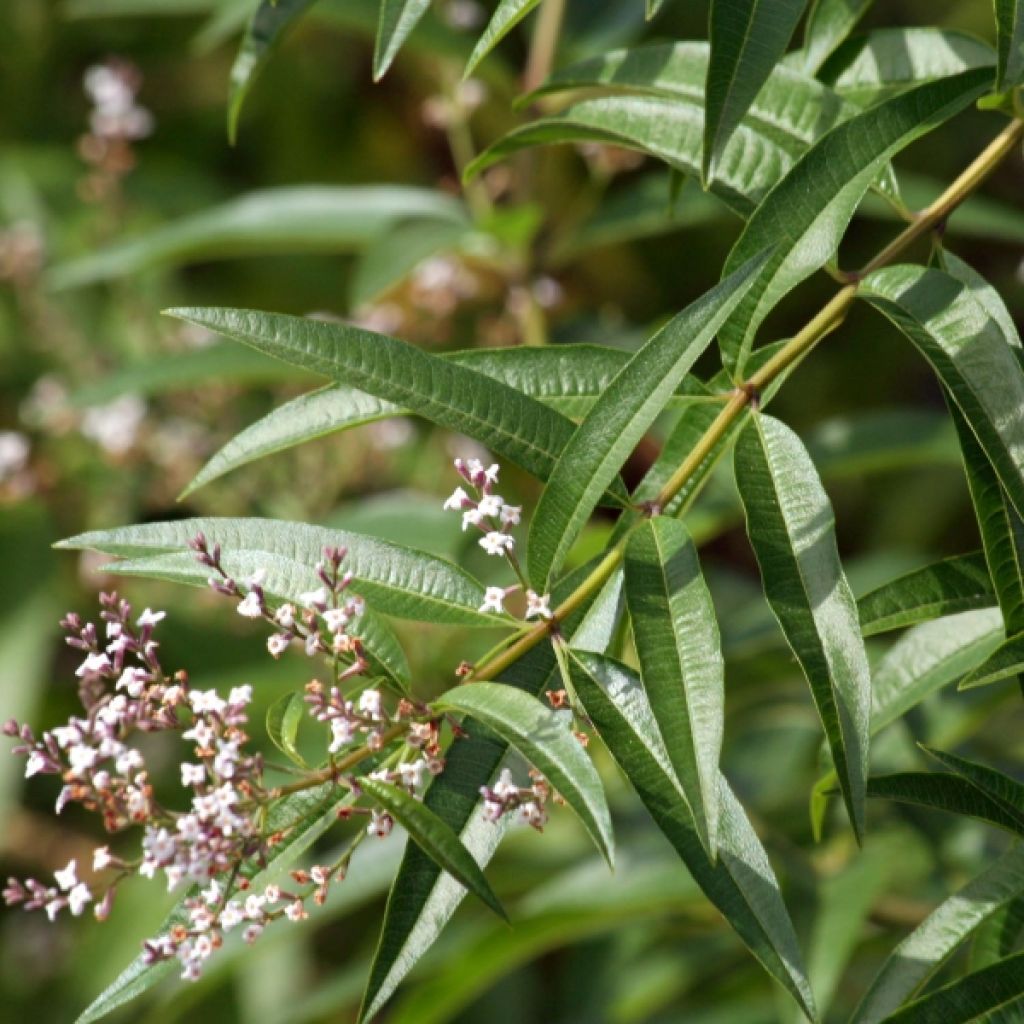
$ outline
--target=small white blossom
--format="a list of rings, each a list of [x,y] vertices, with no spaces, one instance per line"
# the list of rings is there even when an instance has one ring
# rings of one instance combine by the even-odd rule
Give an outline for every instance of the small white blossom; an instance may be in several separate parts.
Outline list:
[[[258,568],[250,575],[244,581],[247,587],[251,588],[258,587],[262,587],[266,580],[268,572],[265,568]]]
[[[325,608],[328,602],[328,594],[326,588],[322,586],[315,590],[303,593],[299,595],[299,601],[305,607],[317,610]]]
[[[166,611],[152,611],[148,606],[137,620],[137,626],[141,628],[148,626],[155,626],[166,617]]]
[[[40,752],[33,750],[30,754],[26,763],[25,776],[27,778],[39,773],[45,771],[48,766],[48,761]]]
[[[98,758],[98,752],[93,748],[80,744],[69,748],[69,766],[72,775],[79,777],[95,765]]]
[[[333,634],[342,633],[350,621],[351,617],[345,609],[334,608],[330,608],[323,613],[323,617],[329,631]]]
[[[500,521],[503,526],[515,526],[520,524],[521,518],[521,506],[517,506],[503,505],[500,511]]]
[[[84,414],[80,428],[82,434],[99,445],[111,455],[123,455],[132,448],[147,411],[146,403],[136,395],[128,394],[105,405],[90,407]]]
[[[500,613],[504,610],[503,603],[506,595],[504,588],[490,586],[485,589],[484,600],[479,609],[482,612],[491,612]]]
[[[394,823],[390,814],[373,809],[372,814],[372,818],[370,823],[367,827],[368,834],[377,836],[379,838],[386,838],[391,832]]]
[[[263,929],[263,925],[256,923],[252,923],[246,927],[243,933],[243,940],[248,944],[253,944],[259,937],[262,933]]]
[[[416,761],[403,763],[398,766],[398,771],[401,777],[402,784],[408,788],[413,790],[422,786],[424,782],[426,769],[426,762],[421,758]]]
[[[290,603],[285,603],[278,608],[274,615],[274,621],[284,629],[291,629],[295,624],[296,618],[296,609],[294,605]]]
[[[204,783],[206,775],[206,771],[204,766],[200,764],[197,765],[185,762],[180,765],[181,779],[182,786],[189,787],[198,786]]]
[[[88,655],[76,671],[76,675],[83,678],[89,675],[98,674],[106,671],[111,668],[111,663],[109,657],[104,653],[93,653]]]
[[[487,554],[500,556],[514,549],[514,538],[507,534],[496,531],[491,531],[486,534],[478,541]]]
[[[286,651],[291,641],[291,637],[287,634],[278,633],[270,636],[267,641],[267,648],[269,652],[273,657],[278,658]]]
[[[285,914],[292,922],[298,922],[309,917],[301,900],[293,900],[285,910]]]
[[[28,461],[30,446],[28,438],[23,434],[13,431],[0,431],[0,482],[14,476],[24,468]]]
[[[493,787],[494,794],[500,798],[505,799],[518,795],[519,788],[513,781],[510,770],[506,768],[502,770],[498,780]]]
[[[189,695],[189,702],[195,714],[215,713],[222,716],[226,708],[226,704],[214,689],[203,691],[192,691]]]
[[[483,516],[479,508],[475,507],[470,507],[463,512],[462,523],[462,530],[466,531],[469,526],[479,526],[483,521]]]
[[[525,615],[526,619],[537,617],[547,620],[552,619],[552,613],[549,606],[550,594],[538,595],[533,590],[528,590],[526,594],[527,602],[527,607]]]
[[[233,687],[229,693],[228,703],[234,706],[245,705],[251,702],[252,698],[252,688],[251,684],[244,684],[237,687]]]
[[[342,718],[333,718],[330,723],[332,735],[332,741],[328,749],[330,753],[335,753],[351,742],[354,737],[354,726],[348,719]]]
[[[262,617],[263,611],[263,604],[258,593],[254,591],[250,591],[243,600],[238,603],[237,610],[238,614],[248,618],[258,618]]]
[[[499,515],[504,505],[503,497],[492,494],[483,496],[478,505],[478,511],[484,516],[493,518]]]
[[[138,698],[142,693],[149,676],[143,669],[136,667],[125,668],[115,685],[116,690],[124,689],[131,698]]]
[[[99,872],[105,870],[113,864],[113,858],[107,845],[96,849],[93,855],[93,872]]]
[[[74,888],[78,883],[76,871],[76,860],[72,859],[63,870],[55,871],[54,876],[60,889],[65,892]]]
[[[232,900],[226,904],[221,913],[220,918],[220,924],[224,931],[230,931],[245,919],[244,911],[238,901]]]
[[[360,711],[373,719],[379,719],[382,715],[382,698],[380,690],[368,689],[363,691],[359,698],[358,706]]]
[[[471,498],[461,486],[456,488],[450,497],[446,499],[443,505],[443,510],[461,510],[471,503]]]

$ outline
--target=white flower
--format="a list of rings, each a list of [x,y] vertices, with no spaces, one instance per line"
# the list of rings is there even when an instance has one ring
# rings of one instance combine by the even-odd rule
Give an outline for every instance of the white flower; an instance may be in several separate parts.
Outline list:
[[[93,872],[103,871],[112,865],[113,859],[108,846],[104,846],[96,849],[93,855]]]
[[[268,572],[265,568],[257,568],[253,573],[244,580],[245,585],[250,588],[257,587],[262,587],[266,580]]]
[[[456,488],[450,497],[446,499],[443,505],[443,510],[462,510],[471,500],[469,496],[461,486]]]
[[[252,701],[252,688],[251,684],[244,684],[237,687],[233,687],[229,693],[228,703],[233,706],[246,705]]]
[[[220,918],[220,924],[224,931],[230,931],[244,920],[245,916],[242,908],[238,901],[232,900],[226,904],[221,913]]]
[[[308,917],[308,915],[301,900],[296,899],[285,909],[285,914],[292,922],[298,922]]]
[[[78,883],[76,871],[76,860],[72,859],[65,868],[54,873],[55,880],[62,891],[68,891],[74,888]]]
[[[504,505],[504,499],[500,496],[491,494],[483,496],[478,505],[478,510],[483,516],[490,517],[494,517],[499,515]]]
[[[485,591],[484,600],[479,609],[482,612],[492,612],[501,613],[503,610],[503,603],[506,595],[504,588],[488,586]]]
[[[79,744],[69,748],[69,766],[72,774],[79,777],[96,763],[99,754],[94,748]]]
[[[333,635],[344,631],[350,620],[350,616],[345,609],[332,608],[327,610],[323,613],[323,617],[328,629]]]
[[[202,764],[197,765],[185,762],[180,765],[181,779],[182,786],[189,787],[201,785],[205,782],[206,771]]]
[[[479,542],[480,546],[490,555],[502,555],[513,550],[514,546],[514,538],[507,534],[496,531],[491,531],[484,535]]]
[[[244,905],[245,916],[249,919],[255,921],[260,921],[264,918],[263,907],[265,900],[261,894],[250,894],[246,899]]]
[[[320,637],[318,632],[314,631],[305,636],[304,645],[305,652],[307,656],[312,657],[318,654]]]
[[[380,690],[368,689],[362,692],[359,698],[358,706],[360,711],[373,719],[379,719],[382,714],[382,698]]]
[[[491,484],[495,484],[498,482],[499,466],[498,464],[492,464],[484,471],[484,475],[487,482]]]
[[[263,604],[258,593],[254,591],[250,591],[243,600],[238,603],[237,610],[238,614],[248,618],[258,618],[262,617],[263,611]]]
[[[48,760],[40,752],[33,750],[30,755],[26,763],[25,773],[25,777],[28,778],[38,773],[45,771],[49,765]]]
[[[215,737],[215,733],[212,727],[208,723],[201,721],[197,721],[192,728],[182,734],[184,739],[189,739],[194,740],[197,746],[201,748],[209,748],[213,742]]]
[[[528,590],[526,594],[527,602],[527,607],[525,615],[526,619],[538,617],[549,620],[553,617],[549,606],[550,596],[549,594],[539,596],[533,590]]]
[[[115,685],[115,689],[125,689],[130,697],[137,698],[141,695],[148,677],[147,673],[141,668],[135,667],[133,668],[125,668]]]
[[[23,434],[13,431],[0,431],[0,482],[13,476],[25,468],[29,456],[30,446],[28,438]]]
[[[141,628],[148,626],[155,626],[166,617],[166,611],[160,611],[154,612],[148,606],[137,620],[137,626]]]
[[[517,506],[503,505],[500,511],[500,521],[503,526],[510,525],[514,526],[519,525],[521,518],[521,506]]]
[[[282,898],[280,887],[276,885],[268,885],[265,889],[263,895],[264,900],[268,903],[274,903],[279,902]]]
[[[300,594],[299,599],[300,603],[305,607],[318,610],[325,608],[328,602],[328,594],[326,588],[321,585],[318,589]]]
[[[285,603],[278,608],[274,615],[274,619],[276,623],[285,629],[291,629],[295,624],[296,609],[294,605],[290,603]]]
[[[248,944],[254,943],[262,933],[263,929],[263,925],[256,923],[252,923],[246,927],[243,933],[243,940]]]
[[[81,678],[91,675],[103,673],[111,668],[111,663],[109,657],[104,653],[93,653],[88,655],[76,671],[76,675]]]
[[[498,780],[493,787],[493,791],[496,796],[503,799],[518,795],[519,788],[513,781],[510,770],[506,768],[502,770]]]
[[[424,781],[426,768],[426,762],[421,758],[416,761],[403,763],[398,766],[398,770],[401,777],[402,784],[408,788],[413,790],[422,786]]]
[[[84,739],[84,735],[74,720],[69,725],[56,727],[50,733],[62,750],[73,744],[79,743]]]
[[[394,823],[390,814],[373,809],[372,814],[372,819],[367,828],[368,834],[377,836],[379,838],[386,838],[390,833]]]
[[[330,721],[332,736],[332,741],[328,749],[330,753],[336,753],[343,747],[352,741],[354,737],[354,726],[348,719],[342,718],[335,718]]]
[[[270,636],[267,641],[267,648],[270,654],[275,658],[279,658],[287,649],[291,642],[291,638],[288,634],[278,633]]]
[[[521,821],[534,827],[539,829],[547,822],[547,815],[544,809],[537,802],[529,801],[520,806],[519,811],[519,817]]]
[[[189,695],[189,701],[194,714],[214,713],[222,716],[227,706],[214,689],[203,691],[192,691]]]
[[[126,777],[130,775],[134,772],[144,767],[143,759],[141,754],[138,750],[132,749],[128,749],[115,760],[115,767],[117,772]]]
[[[467,509],[463,512],[462,523],[462,530],[466,531],[468,527],[472,525],[476,526],[481,524],[484,518],[478,507],[472,507]]]

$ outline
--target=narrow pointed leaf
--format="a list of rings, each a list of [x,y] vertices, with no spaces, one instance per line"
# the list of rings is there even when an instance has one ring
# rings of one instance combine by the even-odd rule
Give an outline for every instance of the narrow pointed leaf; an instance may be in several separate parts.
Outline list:
[[[1024,830],[1024,784],[997,770],[952,754],[929,747],[922,748],[948,769],[957,773],[973,786],[984,796],[997,802],[1005,812],[1014,817],[1020,828]]]
[[[706,86],[707,117],[705,125],[702,164],[702,177],[705,182],[713,177],[719,155],[775,66],[784,54],[807,0],[711,0],[709,34],[711,47]]]
[[[740,301],[767,255],[761,253],[678,315],[639,350],[604,391],[564,449],[533,514],[529,537],[528,556],[529,575],[537,590],[546,591],[553,572],[558,570],[604,491],[616,480],[618,471],[736,304]]]
[[[309,768],[297,747],[296,743],[299,726],[306,714],[307,707],[301,693],[295,691],[285,694],[271,705],[266,714],[266,730],[268,738],[290,761],[304,768]]]
[[[696,548],[681,522],[660,516],[644,523],[630,538],[625,555],[626,596],[646,693],[676,776],[687,799],[700,838],[711,859],[715,859],[719,812],[719,761],[724,725],[724,666],[715,611],[699,565]]]
[[[276,47],[316,0],[260,0],[248,24],[238,53],[231,70],[228,106],[228,136],[232,144],[236,141],[239,120],[244,102],[257,76]]]
[[[991,317],[969,287],[941,270],[909,266],[894,266],[877,271],[867,277],[859,293],[901,329],[931,365],[958,406],[1017,512],[1024,515],[1024,371],[997,322]]]
[[[761,415],[754,417],[737,442],[735,460],[737,481],[747,518],[747,530],[761,569],[765,594],[807,678],[822,722],[854,830],[859,839],[863,832],[863,805],[868,753],[871,700],[871,680],[853,596],[839,561],[831,505],[808,455],[796,434],[777,420]]]
[[[728,256],[722,275],[729,274],[769,243],[776,246],[759,278],[722,331],[720,341],[726,366],[734,373],[742,371],[761,323],[782,297],[831,259],[858,205],[888,159],[917,139],[955,115],[987,90],[992,74],[983,68],[915,88],[834,127],[805,153],[758,207]]]
[[[430,6],[430,0],[381,0],[373,63],[373,76],[375,81],[379,81],[386,73],[401,47]]]
[[[873,590],[857,602],[863,636],[868,636],[916,624],[960,612],[994,606],[996,598],[984,553],[976,553],[948,558],[911,572]]]
[[[803,68],[809,74],[816,74],[824,62],[849,35],[858,22],[872,5],[873,0],[815,0],[807,20],[804,37]]]
[[[947,249],[943,249],[941,255],[941,268],[967,286],[975,299],[979,302],[1002,332],[1008,345],[1020,350],[1022,343],[1013,316],[1008,309],[1005,302],[993,285],[972,267]]]
[[[1019,633],[1009,638],[994,651],[986,660],[963,679],[959,689],[967,689],[990,684],[1016,676],[1024,675],[1024,633]]]
[[[207,327],[287,362],[360,389],[380,399],[413,409],[417,415],[472,437],[542,479],[549,475],[573,432],[573,422],[513,388],[466,367],[426,353],[402,341],[347,325],[331,324],[290,316],[241,310],[200,308],[171,310],[171,315]]]
[[[654,18],[659,13],[665,2],[665,0],[646,0],[645,16],[648,21]]]
[[[998,56],[996,90],[1001,93],[1024,82],[1024,4],[1019,0],[994,0],[997,35],[997,52]]]
[[[511,30],[537,6],[540,0],[500,0],[488,24],[477,42],[467,63],[464,74],[466,78],[471,75],[478,65]]]
[[[1024,932],[1024,895],[1019,895],[1003,905],[978,928],[972,942],[969,961],[971,970],[988,966],[1009,955],[1018,947],[1020,938]]]
[[[701,842],[687,803],[673,770],[652,710],[639,680],[628,668],[602,655],[570,650],[570,661],[575,689],[608,750],[623,771],[661,831],[665,834],[708,899],[715,905],[766,970],[785,987],[811,1021],[815,1019],[814,1003],[794,930],[765,851],[739,803],[723,776],[719,776],[721,810],[717,861],[711,861]]]
[[[537,698],[518,689],[497,683],[479,682],[450,690],[432,703],[440,710],[469,715],[495,732],[541,772],[579,818],[610,865],[613,860],[613,841],[610,818],[601,781],[592,763],[571,728],[571,716],[550,709]]]
[[[413,841],[439,866],[501,917],[507,920],[507,916],[477,863],[456,834],[440,817],[413,796],[393,785],[370,778],[360,778],[359,786],[373,801],[379,804],[403,826]]]
[[[851,1019],[850,1024],[877,1024],[915,994],[961,944],[970,937],[979,926],[992,917],[1024,891],[1024,844],[1018,844],[942,903],[892,951]]]

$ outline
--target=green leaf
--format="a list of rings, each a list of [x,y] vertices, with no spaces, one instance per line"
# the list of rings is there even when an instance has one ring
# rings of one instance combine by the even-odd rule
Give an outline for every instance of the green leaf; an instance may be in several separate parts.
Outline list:
[[[1002,619],[998,609],[990,608],[951,615],[914,627],[898,640],[878,664],[873,675],[873,705],[871,725],[873,734],[895,721],[931,694],[957,680],[981,663],[999,644],[1003,637]]]
[[[904,627],[959,612],[989,607],[997,602],[983,552],[947,558],[911,572],[877,588],[860,599],[858,605],[862,634],[868,636]]]
[[[500,0],[488,24],[479,38],[466,65],[464,77],[468,77],[473,73],[477,66],[511,30],[537,6],[540,0]]]
[[[94,549],[119,557],[149,556],[136,573],[203,584],[209,574],[186,546],[201,531],[211,544],[221,544],[225,569],[239,579],[262,567],[268,570],[266,590],[295,600],[298,593],[319,587],[315,566],[322,560],[324,546],[347,547],[346,568],[354,574],[353,588],[374,609],[395,616],[443,623],[480,626],[507,623],[503,618],[477,611],[483,600],[483,587],[463,570],[449,562],[423,552],[367,536],[300,523],[252,518],[196,518],[138,525],[80,534],[56,545],[64,549]]]
[[[989,767],[934,748],[922,746],[924,750],[947,768],[961,776],[984,796],[995,801],[1004,811],[1015,819],[1020,830],[1024,830],[1024,784],[997,770]]]
[[[465,890],[445,875],[415,845],[409,844],[391,890],[378,945],[359,1018],[363,1022],[375,1016],[413,966],[433,944],[462,899]],[[424,797],[424,805],[432,809],[456,832],[480,865],[488,863],[502,837],[502,827],[484,818],[480,788],[492,781],[510,747],[492,732],[470,720],[463,725],[468,734],[447,750],[445,771],[432,781]],[[578,614],[561,624],[564,635],[579,644],[604,650],[616,628],[621,600],[622,574],[610,579],[584,616]],[[501,674],[499,681],[537,696],[559,684],[558,669],[551,645],[540,644]],[[593,566],[585,566],[562,581],[552,592],[555,604],[562,600],[584,579]]]
[[[786,49],[807,0],[711,0],[709,34],[711,50],[706,83],[706,115],[702,162],[702,179],[706,182],[714,177],[717,163],[727,142]]]
[[[261,0],[248,23],[242,43],[231,70],[228,106],[228,136],[232,145],[236,141],[241,110],[256,78],[287,33],[293,28],[316,0]]]
[[[1015,676],[1024,674],[1024,633],[1018,633],[1005,641],[980,665],[966,676],[960,684],[960,689],[967,689],[990,684]]]
[[[984,922],[997,913],[1024,890],[1024,844],[1019,844],[1005,853],[996,861],[941,904],[892,951],[851,1019],[850,1024],[877,1024],[915,994],[965,940]]]
[[[674,774],[657,724],[640,681],[628,668],[598,654],[569,650],[575,690],[606,746],[657,824],[684,861],[693,878],[768,972],[788,990],[811,1021],[815,1019],[814,1002],[802,963],[798,943],[770,863],[743,810],[724,778],[719,776],[721,813],[718,834],[718,860],[712,863],[702,845],[685,797]]]
[[[290,692],[283,695],[271,705],[266,714],[266,729],[269,740],[291,761],[304,768],[309,767],[300,753],[296,745],[298,730],[306,711],[306,705],[302,695],[297,692]]]
[[[809,74],[816,74],[824,62],[847,37],[872,4],[874,0],[815,0],[807,20],[804,37],[803,68]]]
[[[480,441],[500,456],[510,460],[542,479],[548,478],[574,430],[571,421],[515,389],[464,366],[426,353],[405,342],[348,325],[324,323],[296,317],[242,310],[193,308],[170,310],[170,315],[207,327],[289,363],[358,388],[384,400],[411,408],[420,416]]]
[[[751,217],[725,262],[723,276],[731,273],[768,244],[775,245],[774,253],[720,335],[724,364],[735,374],[742,372],[760,324],[781,299],[833,256],[858,204],[889,158],[966,107],[988,89],[991,73],[984,68],[919,86],[836,126],[809,149],[772,190]]]
[[[378,26],[373,61],[373,81],[379,81],[387,71],[404,42],[430,6],[430,0],[381,0]]]
[[[537,590],[546,591],[553,572],[558,570],[606,488],[617,478],[618,471],[731,311],[742,298],[768,254],[762,252],[735,273],[677,315],[635,354],[608,386],[565,447],[531,518],[528,551],[529,575]]]
[[[498,683],[477,682],[447,691],[432,704],[439,710],[469,715],[495,732],[540,771],[578,817],[609,864],[613,863],[613,840],[610,818],[601,781],[593,764],[572,730],[571,715],[552,710],[535,697],[516,688]]]
[[[1019,0],[994,0],[997,34],[997,52],[998,56],[996,86],[996,92],[1003,92],[1024,82],[1024,4]]]
[[[994,1024],[996,1017],[989,1018],[984,1015],[1005,1012],[1009,1015],[1000,1019],[1006,1021],[1015,1020],[1024,1006],[1024,953],[1020,953],[951,983],[923,997],[884,1019],[892,1024],[930,1024],[935,1021],[944,1024],[964,1024],[984,1018]]]
[[[359,778],[360,789],[393,816],[405,829],[413,841],[439,866],[469,891],[473,893],[500,917],[507,920],[506,914],[473,856],[449,825],[415,797],[393,785],[369,778]]]
[[[941,268],[967,286],[976,300],[980,303],[1002,332],[1008,344],[1017,349],[1022,349],[1022,343],[1013,318],[1000,294],[987,280],[972,267],[949,250],[944,248],[941,253],[942,259]]]
[[[992,318],[970,288],[943,271],[910,266],[895,266],[876,271],[867,277],[858,293],[887,316],[914,344],[931,365],[965,417],[1017,512],[1024,514],[1024,371],[996,321]]]
[[[906,772],[874,777],[868,780],[867,795],[871,798],[879,798],[938,810],[955,815],[972,818],[1005,830],[1017,836],[1024,836],[1024,830],[1017,818],[995,800],[981,793],[965,779],[956,774],[944,772]]]
[[[132,275],[148,269],[216,259],[313,252],[342,253],[360,249],[401,220],[413,218],[439,220],[462,225],[469,223],[462,203],[450,196],[431,189],[389,185],[381,186],[294,186],[258,190],[157,228],[152,231],[58,265],[48,272],[47,283],[54,289],[72,288]]]
[[[833,55],[820,70],[819,77],[842,96],[862,107],[871,105],[922,83],[955,76],[972,69],[993,68],[996,57],[990,46],[973,36],[960,32],[934,28],[883,28],[850,40]]]
[[[1012,953],[1017,946],[1024,928],[1024,896],[1017,896],[1004,904],[994,913],[988,917],[976,931],[972,943],[969,962],[971,971],[987,966]]]
[[[780,421],[758,414],[739,437],[735,453],[737,482],[747,518],[748,533],[762,572],[765,594],[809,682],[825,732],[855,834],[862,838],[864,789],[867,770],[872,683],[858,621],[856,604],[838,558],[831,505],[808,455],[798,437]]]
[[[724,667],[716,616],[692,540],[681,522],[660,516],[644,523],[629,539],[625,557],[626,596],[646,693],[676,776],[689,805],[700,839],[711,859],[715,860],[719,810],[719,762],[724,726]]]
[[[659,13],[665,2],[665,0],[646,0],[645,16],[648,21],[654,18]]]

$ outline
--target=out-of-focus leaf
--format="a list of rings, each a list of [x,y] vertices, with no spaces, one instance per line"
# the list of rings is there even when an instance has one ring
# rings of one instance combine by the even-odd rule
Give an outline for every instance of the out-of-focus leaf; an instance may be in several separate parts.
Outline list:
[[[984,796],[997,802],[1004,811],[1014,817],[1018,825],[1018,830],[1024,830],[1024,784],[997,770],[952,754],[929,747],[923,747],[927,752],[945,767],[961,776]]]
[[[884,268],[866,277],[861,294],[902,330],[930,363],[966,419],[1009,498],[1019,513],[1024,514],[1024,371],[999,326],[968,286],[942,271],[906,265]]]
[[[528,573],[536,589],[544,592],[605,490],[616,480],[620,467],[665,406],[670,397],[750,286],[768,255],[762,251],[709,292],[683,310],[639,350],[604,391],[563,450],[538,503],[532,519],[528,547]]]
[[[788,427],[769,417],[758,414],[740,436],[735,453],[736,476],[747,519],[747,530],[760,566],[766,596],[808,680],[824,729],[856,836],[863,835],[863,801],[867,766],[872,685],[853,596],[839,561],[831,505],[809,457],[798,437]]]
[[[706,83],[706,114],[702,163],[702,179],[707,183],[714,175],[718,159],[728,140],[784,53],[806,5],[806,0],[711,0],[709,31],[711,52]]]
[[[1024,931],[1024,895],[1018,895],[1002,905],[999,909],[985,920],[976,931],[973,938],[970,954],[970,970],[976,970],[989,965],[1009,955],[1017,948],[1019,939]]]
[[[322,252],[335,253],[359,250],[399,221],[415,218],[440,220],[456,224],[467,224],[465,209],[457,199],[435,190],[406,186],[309,186],[280,187],[253,192],[136,237],[55,266],[49,273],[47,281],[54,289],[70,288],[132,275],[153,267],[177,265],[196,261],[285,253]]]
[[[850,1024],[878,1024],[918,991],[956,949],[983,923],[1024,890],[1024,844],[1018,844],[939,906],[892,951],[851,1019]]]
[[[724,363],[734,374],[742,371],[762,321],[784,296],[832,257],[855,209],[888,159],[917,139],[961,111],[990,86],[990,72],[982,68],[918,86],[838,125],[812,146],[787,173],[751,217],[725,262],[723,277],[770,244],[776,245],[771,258],[720,335]]]
[[[994,0],[997,34],[997,51],[998,57],[997,68],[996,91],[1003,92],[1024,82],[1024,7],[1019,0]]]
[[[966,676],[960,684],[960,689],[967,689],[997,682],[1024,673],[1024,634],[1016,634],[1005,641],[980,665]]]
[[[805,28],[803,56],[804,70],[809,74],[816,74],[825,61],[848,36],[872,4],[874,0],[814,0]]]
[[[218,0],[69,0],[64,6],[62,12],[66,17],[77,18],[110,17],[191,15],[208,12],[217,5]]]
[[[500,0],[488,24],[478,39],[465,68],[465,77],[470,76],[478,65],[511,30],[537,6],[540,0]]]
[[[242,108],[256,78],[286,34],[293,29],[315,0],[261,0],[249,22],[230,74],[229,100],[227,110],[229,139],[233,144],[237,138],[238,126]]]
[[[476,896],[498,915],[507,920],[507,915],[473,857],[452,829],[431,810],[413,796],[396,786],[370,778],[360,778],[359,786],[373,801],[379,804],[405,828],[411,838],[434,862]]]
[[[404,42],[430,6],[430,0],[381,0],[378,26],[373,61],[373,76],[375,81],[379,81],[387,71]]]
[[[660,516],[646,522],[629,538],[625,558],[626,596],[646,693],[676,776],[689,805],[700,839],[711,859],[715,860],[719,811],[719,761],[724,725],[724,668],[716,616],[692,540],[681,522]]]
[[[882,28],[852,39],[838,49],[820,70],[819,77],[841,95],[860,106],[868,106],[921,83],[958,75],[967,70],[993,67],[996,57],[990,46],[975,37],[960,32],[935,28]]]
[[[695,881],[770,974],[784,986],[811,1020],[816,1019],[814,1002],[793,928],[768,859],[742,808],[724,778],[720,775],[720,813],[717,862],[710,861],[702,845],[688,806],[674,773],[659,729],[639,679],[629,669],[601,655],[571,650],[569,654],[574,687],[597,731],[655,821],[686,864]]]
[[[860,599],[858,605],[862,634],[867,636],[927,621],[946,615],[993,606],[997,601],[983,552],[948,558],[913,571],[879,587]]]
[[[613,861],[613,840],[610,818],[601,781],[593,765],[571,728],[571,715],[551,710],[537,698],[516,688],[489,682],[479,682],[450,690],[435,701],[434,706],[440,710],[468,715],[490,728],[537,768],[579,818],[610,865]]]
[[[306,712],[306,705],[301,693],[294,691],[283,695],[271,705],[266,714],[266,729],[268,738],[290,761],[304,768],[309,768],[296,745],[298,730]]]

